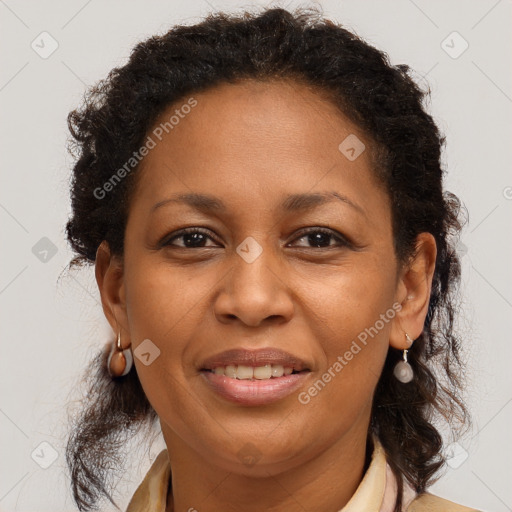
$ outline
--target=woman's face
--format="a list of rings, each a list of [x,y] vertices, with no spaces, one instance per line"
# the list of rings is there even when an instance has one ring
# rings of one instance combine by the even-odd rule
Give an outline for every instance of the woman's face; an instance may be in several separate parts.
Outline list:
[[[389,197],[374,176],[371,166],[369,142],[358,128],[338,113],[334,106],[301,84],[280,81],[260,83],[248,81],[237,85],[227,84],[194,95],[164,112],[149,134],[155,144],[143,161],[126,228],[123,272],[119,282],[119,301],[112,304],[124,340],[130,339],[136,368],[145,393],[158,415],[170,454],[193,453],[229,471],[251,474],[278,472],[308,460],[343,439],[366,437],[373,395],[393,334],[397,347],[407,348],[403,330],[414,336],[420,334],[399,326],[399,311],[409,292],[401,277],[394,251]],[[257,371],[261,379],[239,381],[204,370],[227,366],[233,358],[250,367],[276,362],[268,371],[281,374],[278,355],[269,353],[253,360],[250,352],[260,349],[278,349],[301,361],[306,371],[290,377],[265,377],[265,369]],[[192,194],[206,195],[218,202],[193,200]],[[215,356],[238,348],[243,351],[223,359]],[[184,228],[193,228],[189,234],[177,233]],[[180,195],[189,195],[189,201],[176,199]],[[160,126],[174,116],[165,129]]]

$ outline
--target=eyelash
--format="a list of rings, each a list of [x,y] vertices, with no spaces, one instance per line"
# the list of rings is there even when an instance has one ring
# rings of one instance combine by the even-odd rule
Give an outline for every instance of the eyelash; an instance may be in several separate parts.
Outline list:
[[[329,228],[315,227],[317,228],[309,228],[300,232],[298,236],[295,240],[299,240],[306,237],[311,234],[318,233],[322,233],[328,235],[338,241],[338,247],[351,247],[351,243],[347,239],[337,232]],[[209,247],[196,247],[174,246],[171,242],[188,234],[196,233],[200,233],[206,236],[215,242],[216,242],[210,235],[208,231],[202,228],[194,227],[189,228],[184,228],[170,238],[165,240],[161,243],[161,247],[173,247],[183,249],[206,249]],[[304,247],[310,249],[325,250],[337,246],[329,246],[325,247]]]

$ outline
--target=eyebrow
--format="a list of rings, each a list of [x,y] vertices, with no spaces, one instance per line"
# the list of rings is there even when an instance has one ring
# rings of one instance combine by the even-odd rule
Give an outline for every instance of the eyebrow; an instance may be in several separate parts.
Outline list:
[[[325,192],[309,193],[293,194],[286,197],[280,206],[280,210],[284,212],[292,212],[307,211],[330,202],[339,201],[350,206],[366,217],[366,212],[362,207],[345,196],[335,191],[327,191]],[[170,203],[181,203],[186,204],[200,211],[207,213],[212,211],[225,212],[227,208],[220,198],[208,194],[190,193],[177,193],[168,198],[158,202],[151,209],[150,214],[159,208]]]

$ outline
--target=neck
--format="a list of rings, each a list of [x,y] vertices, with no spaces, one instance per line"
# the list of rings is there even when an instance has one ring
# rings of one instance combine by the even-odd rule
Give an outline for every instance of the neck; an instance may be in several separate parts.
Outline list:
[[[373,447],[371,442],[367,442],[367,430],[353,429],[328,448],[312,458],[297,460],[282,469],[270,466],[260,467],[258,476],[243,474],[216,465],[214,460],[203,457],[186,444],[164,425],[161,426],[168,449],[172,469],[167,502],[166,512],[196,510],[207,512],[230,509],[238,509],[247,512],[266,510],[270,512],[304,512],[304,510],[320,510],[339,511],[345,506],[355,492],[369,464]]]

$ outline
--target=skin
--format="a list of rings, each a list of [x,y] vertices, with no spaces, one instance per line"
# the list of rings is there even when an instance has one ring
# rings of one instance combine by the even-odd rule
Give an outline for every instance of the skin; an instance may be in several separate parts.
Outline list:
[[[173,496],[168,495],[167,510],[185,511],[193,507],[202,512],[223,510],[266,511],[341,510],[356,490],[365,472],[366,441],[373,395],[389,346],[401,350],[408,348],[405,331],[415,340],[421,333],[427,312],[436,253],[435,239],[426,232],[418,236],[416,256],[405,266],[399,267],[393,248],[390,198],[372,171],[370,139],[315,90],[290,81],[228,83],[192,96],[199,102],[145,157],[130,206],[123,259],[111,254],[105,241],[97,248],[96,275],[105,314],[116,333],[120,329],[123,346],[135,349],[148,338],[161,350],[160,356],[147,367],[135,356],[134,364],[147,397],[158,414],[171,461]],[[209,356],[233,348],[279,347],[306,360],[311,370],[302,392],[308,389],[349,347],[358,334],[372,325],[397,302],[401,309],[307,406],[298,401],[296,392],[274,404],[249,408],[225,401],[207,387],[196,367]],[[278,206],[289,194],[334,191],[358,205],[362,211],[336,200],[304,212],[282,213]],[[173,201],[151,212],[152,206],[176,193],[211,193],[226,203],[226,211],[203,212]],[[200,227],[208,232],[201,248],[186,246],[187,238],[177,238],[160,248],[158,242],[185,227]],[[368,148],[355,160],[350,162],[337,147],[350,134],[355,134]],[[248,264],[235,250],[248,237],[253,237],[263,249],[260,257]],[[332,229],[333,237],[323,237],[318,245],[298,230],[306,228],[313,234],[318,225]],[[255,465],[244,464],[237,452],[250,446],[260,457]],[[187,99],[163,112],[161,120],[167,120]],[[337,244],[338,233],[349,239],[351,245]]]

